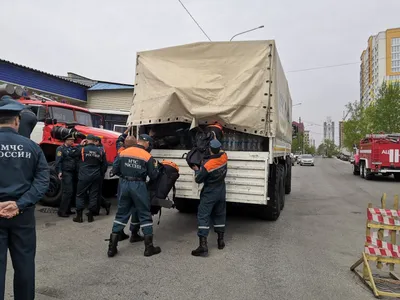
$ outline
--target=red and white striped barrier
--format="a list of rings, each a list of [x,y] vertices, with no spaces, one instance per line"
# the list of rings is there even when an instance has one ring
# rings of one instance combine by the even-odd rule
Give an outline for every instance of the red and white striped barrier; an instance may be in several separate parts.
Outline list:
[[[372,221],[383,224],[388,225],[400,226],[400,220],[395,219],[392,217],[385,217],[381,215],[374,214],[372,213],[368,210],[367,215],[369,221]]]
[[[368,246],[364,250],[366,254],[389,257],[400,258],[400,253],[386,249],[376,247]]]
[[[400,216],[400,211],[388,209],[372,208],[368,208],[368,212],[372,214],[387,216],[398,217]]]
[[[367,237],[366,239],[367,243],[371,244],[372,246],[385,249],[396,252],[400,255],[400,251],[399,246],[374,238],[370,237]]]

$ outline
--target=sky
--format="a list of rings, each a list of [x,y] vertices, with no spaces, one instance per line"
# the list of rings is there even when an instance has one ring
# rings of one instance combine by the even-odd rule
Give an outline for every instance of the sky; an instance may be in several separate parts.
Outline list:
[[[293,120],[302,119],[318,145],[322,140],[322,125],[328,116],[336,123],[342,119],[345,104],[359,99],[359,63],[362,50],[366,48],[368,37],[386,29],[400,27],[400,0],[394,0],[226,0],[181,0],[207,34],[214,41],[228,41],[234,34],[262,25],[266,27],[237,37],[238,40],[276,40],[278,51],[289,83],[293,104],[302,103],[293,107]],[[0,58],[53,74],[62,75],[72,72],[94,79],[134,84],[136,52],[141,51],[208,40],[177,0],[79,0],[0,0],[2,13],[0,19]],[[345,66],[304,71],[300,70],[348,63],[355,63]],[[338,143],[338,124],[334,132]]]

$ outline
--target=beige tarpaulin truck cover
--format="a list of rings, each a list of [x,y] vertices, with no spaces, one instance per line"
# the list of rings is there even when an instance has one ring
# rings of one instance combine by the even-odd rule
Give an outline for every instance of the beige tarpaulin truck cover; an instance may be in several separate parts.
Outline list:
[[[218,122],[227,127],[239,131],[263,136],[274,137],[290,142],[292,137],[291,116],[292,103],[288,86],[275,45],[274,41],[241,41],[237,42],[203,42],[137,53],[137,61],[135,87],[133,103],[127,124],[139,125],[158,124],[174,122],[195,122],[200,124]]]

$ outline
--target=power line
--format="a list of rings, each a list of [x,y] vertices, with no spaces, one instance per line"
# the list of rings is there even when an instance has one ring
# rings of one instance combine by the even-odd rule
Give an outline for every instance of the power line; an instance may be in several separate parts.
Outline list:
[[[306,69],[301,69],[289,71],[285,72],[287,73],[291,73],[302,72],[315,70],[324,69],[333,68],[338,67],[352,65],[359,64],[362,62],[353,62],[349,63],[345,63],[332,65],[323,66],[319,67],[308,68]],[[386,57],[382,57],[384,58],[379,58],[378,60],[386,59]]]
[[[179,2],[189,15],[199,28],[208,39],[210,42],[211,40],[210,38],[203,29],[195,19],[189,11],[181,1],[182,0],[178,0]]]

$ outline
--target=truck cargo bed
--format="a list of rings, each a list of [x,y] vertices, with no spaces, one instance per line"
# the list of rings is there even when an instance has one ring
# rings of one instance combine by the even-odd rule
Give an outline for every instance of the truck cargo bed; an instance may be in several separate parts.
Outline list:
[[[231,202],[267,205],[268,160],[269,152],[249,152],[227,151],[228,159],[228,170],[226,179],[227,191],[227,201]],[[160,150],[154,149],[151,154],[160,162],[162,159],[171,160],[179,166],[180,170],[180,177],[176,184],[176,197],[181,198],[199,199],[202,184],[197,184],[194,180],[194,171],[187,165],[186,160],[182,158],[183,154],[189,152],[186,150]]]

